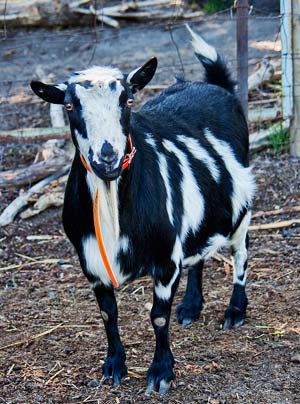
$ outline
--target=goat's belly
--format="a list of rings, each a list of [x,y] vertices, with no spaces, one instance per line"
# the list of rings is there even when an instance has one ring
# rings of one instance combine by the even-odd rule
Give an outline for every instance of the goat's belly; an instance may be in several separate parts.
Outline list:
[[[111,280],[103,263],[96,238],[91,235],[82,240],[83,253],[85,258],[86,268],[87,272],[95,277],[96,281],[102,281],[100,282],[107,286],[111,285]],[[116,255],[113,246],[107,244],[107,254],[112,268],[115,276],[119,284],[120,285],[126,281],[129,278],[121,272],[119,264],[116,259]]]
[[[225,247],[230,245],[230,241],[229,238],[221,234],[216,234],[211,237],[210,237],[205,245],[197,254],[190,256],[184,258],[183,263],[183,267],[187,267],[195,265],[201,260],[205,260],[215,255],[220,248]]]

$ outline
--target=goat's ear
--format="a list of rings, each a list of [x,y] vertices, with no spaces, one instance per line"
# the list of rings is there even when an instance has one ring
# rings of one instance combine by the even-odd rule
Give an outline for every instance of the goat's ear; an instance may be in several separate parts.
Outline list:
[[[153,57],[140,67],[136,69],[128,74],[126,79],[133,93],[137,92],[143,88],[150,82],[154,75],[157,67],[157,58]]]
[[[66,84],[52,85],[45,84],[39,81],[32,81],[31,83],[31,87],[34,93],[41,98],[46,101],[50,103],[57,104],[62,104],[64,103]]]

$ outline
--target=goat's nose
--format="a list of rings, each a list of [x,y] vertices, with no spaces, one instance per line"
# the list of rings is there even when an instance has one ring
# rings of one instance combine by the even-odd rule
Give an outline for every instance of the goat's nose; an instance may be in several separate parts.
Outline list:
[[[100,159],[105,163],[109,165],[110,165],[115,162],[116,162],[118,157],[112,146],[109,142],[106,141],[103,145],[101,149]]]

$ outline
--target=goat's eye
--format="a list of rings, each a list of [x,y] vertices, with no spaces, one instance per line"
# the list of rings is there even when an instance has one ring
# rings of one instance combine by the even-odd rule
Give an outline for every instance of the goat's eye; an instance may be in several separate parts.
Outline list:
[[[127,102],[127,106],[130,107],[133,105],[134,100],[132,99],[128,99]]]
[[[71,104],[66,104],[65,107],[68,111],[72,111],[73,109],[73,105]]]

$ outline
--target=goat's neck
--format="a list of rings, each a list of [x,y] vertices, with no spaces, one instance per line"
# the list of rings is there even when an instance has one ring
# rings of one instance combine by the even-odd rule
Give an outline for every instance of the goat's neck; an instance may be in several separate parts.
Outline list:
[[[101,180],[92,173],[87,173],[87,181],[91,196],[94,201],[95,191],[98,190],[99,198],[100,214],[101,226],[105,226],[112,235],[116,241],[119,237],[119,211],[118,204],[119,206],[118,195],[118,181],[105,182]]]

